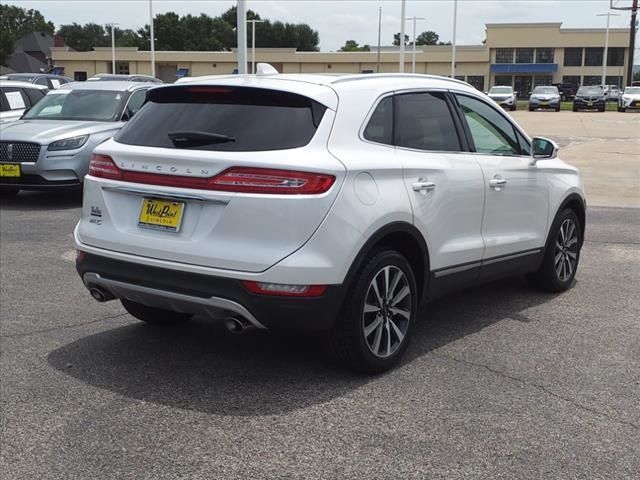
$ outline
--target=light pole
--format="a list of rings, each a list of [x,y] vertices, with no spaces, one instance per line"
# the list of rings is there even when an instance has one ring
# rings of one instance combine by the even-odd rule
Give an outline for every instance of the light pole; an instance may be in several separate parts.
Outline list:
[[[152,0],[149,0],[150,34],[151,63],[151,74],[154,78],[156,77],[155,58],[155,49],[154,26],[154,20]]]
[[[399,70],[400,74],[404,72],[404,67],[405,45],[404,41],[405,37],[405,20],[406,4],[406,0],[401,0],[401,29],[399,41],[400,49]]]
[[[116,74],[116,63],[115,42],[115,36],[114,29],[114,27],[119,24],[113,22],[106,25],[111,28],[111,37],[112,57],[112,74]]]
[[[453,30],[452,51],[451,78],[455,78],[456,61],[456,57],[457,25],[457,6],[458,0],[454,0]]]
[[[247,46],[246,23],[246,0],[237,0],[237,42],[238,74],[247,74]]]
[[[422,17],[418,17],[414,16],[415,17],[411,17],[404,19],[408,21],[412,19],[413,25],[413,38],[412,61],[412,73],[416,74],[415,73],[416,61],[416,21],[419,20],[424,20],[426,19]]]
[[[381,42],[381,18],[382,6],[378,8],[379,11],[378,20],[378,32],[377,53],[376,73],[379,73],[380,69],[380,64]]]
[[[601,82],[602,87],[604,92],[606,80],[608,53],[609,38],[610,20],[611,16],[620,16],[619,14],[615,14],[610,12],[605,13],[607,14],[598,14],[599,17],[606,16],[607,18],[607,22],[605,39],[605,43],[603,59],[603,70]]]
[[[251,73],[256,73],[255,66],[255,24],[257,23],[261,23],[265,22],[263,20],[251,19],[252,20],[247,20],[247,23],[252,23],[252,64]]]

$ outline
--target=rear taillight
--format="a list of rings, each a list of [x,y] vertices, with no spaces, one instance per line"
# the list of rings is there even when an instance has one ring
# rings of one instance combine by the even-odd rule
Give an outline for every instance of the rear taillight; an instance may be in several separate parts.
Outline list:
[[[124,170],[119,169],[111,157],[97,154],[92,157],[89,170],[89,174],[95,177],[145,184],[183,188],[242,193],[265,194],[300,195],[320,194],[329,190],[335,181],[335,177],[331,175],[288,170],[255,168],[247,167],[234,167],[226,170],[216,176],[207,178],[172,175]]]
[[[284,194],[318,194],[326,192],[334,183],[336,177],[329,175],[297,171],[270,169],[235,167],[231,168],[212,178],[209,189],[243,193]]]
[[[123,171],[119,169],[111,157],[105,155],[93,154],[89,166],[89,175],[100,178],[103,178],[115,180],[123,180]]]
[[[302,297],[309,298],[322,296],[325,292],[328,286],[324,285],[295,285],[268,283],[248,281],[244,281],[243,284],[249,292],[256,294],[271,296]]]

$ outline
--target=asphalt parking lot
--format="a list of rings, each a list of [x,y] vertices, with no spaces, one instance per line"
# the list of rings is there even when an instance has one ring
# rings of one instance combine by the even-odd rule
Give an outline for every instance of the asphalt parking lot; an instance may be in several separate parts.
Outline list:
[[[155,328],[136,322],[116,303],[98,304],[89,297],[74,270],[72,232],[79,214],[79,195],[30,193],[0,203],[0,397],[1,403],[0,470],[2,479],[367,478],[637,479],[640,466],[640,210],[640,204],[640,144],[638,138],[640,115],[515,112],[518,119],[532,134],[551,135],[564,147],[561,156],[583,168],[590,202],[586,240],[575,286],[562,296],[534,293],[520,280],[507,280],[447,297],[423,308],[413,342],[400,368],[379,377],[354,376],[327,363],[316,340],[264,333],[233,337],[219,323],[197,319],[181,327]]]

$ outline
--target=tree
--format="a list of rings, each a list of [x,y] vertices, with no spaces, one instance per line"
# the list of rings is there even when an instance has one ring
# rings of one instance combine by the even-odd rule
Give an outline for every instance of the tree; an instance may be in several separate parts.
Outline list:
[[[395,34],[394,33],[394,38],[393,45],[396,46],[400,46],[400,32],[399,32]],[[408,45],[410,41],[409,36],[405,34],[405,38],[404,43],[406,45]]]
[[[340,48],[340,51],[347,52],[352,52],[363,51],[368,52],[370,51],[370,47],[369,45],[365,45],[361,46],[354,40],[347,40],[344,46]]]
[[[9,56],[14,52],[16,40],[32,32],[44,32],[50,34],[54,33],[54,24],[46,20],[38,10],[31,9],[27,10],[22,8],[9,5],[0,4],[0,64],[5,66]]]
[[[416,39],[416,45],[420,46],[431,45],[437,45],[439,40],[439,36],[436,32],[430,31],[423,31]]]

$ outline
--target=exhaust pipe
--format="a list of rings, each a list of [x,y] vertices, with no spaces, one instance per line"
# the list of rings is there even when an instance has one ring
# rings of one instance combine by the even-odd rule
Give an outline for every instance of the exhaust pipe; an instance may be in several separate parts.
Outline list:
[[[228,317],[224,322],[226,329],[230,332],[234,334],[242,334],[249,330],[255,328],[255,326],[242,317]]]
[[[94,286],[89,288],[89,292],[93,298],[97,301],[102,303],[111,300],[115,298],[111,293],[101,288],[101,287]]]

